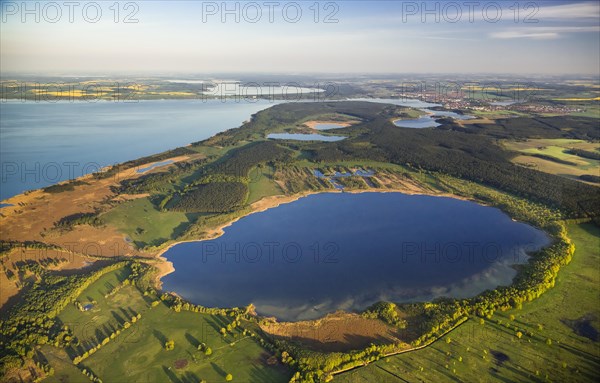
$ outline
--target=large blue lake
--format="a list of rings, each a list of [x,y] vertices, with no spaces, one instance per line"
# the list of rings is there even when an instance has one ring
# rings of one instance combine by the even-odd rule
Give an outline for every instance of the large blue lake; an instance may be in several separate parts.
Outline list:
[[[106,101],[90,102],[29,102],[10,101],[0,103],[0,201],[28,190],[44,187],[75,177],[96,171],[102,167],[153,154],[207,138],[219,132],[239,126],[253,114],[279,102],[260,100],[236,102],[216,100],[164,100],[129,102],[110,102]],[[370,99],[356,99],[375,102],[383,102],[418,108],[426,108],[440,105],[414,100]],[[329,136],[323,140],[336,140],[341,139]],[[306,136],[283,137],[301,139]],[[324,139],[317,135],[311,139]]]
[[[205,139],[221,131],[239,126],[254,113],[276,103],[267,101],[243,102],[212,100],[158,100],[154,101],[122,102],[101,101],[97,102],[20,102],[14,101],[1,103],[0,136],[0,165],[2,176],[0,182],[0,200],[33,189],[47,186],[70,178],[96,171],[100,167],[138,158]]]
[[[538,249],[548,244],[548,238],[544,233],[528,225],[514,221],[500,210],[456,199],[426,196],[413,196],[396,193],[328,193],[308,196],[297,201],[245,217],[226,229],[224,235],[214,240],[178,244],[164,254],[174,265],[175,271],[163,278],[163,287],[197,304],[221,307],[241,306],[253,303],[261,315],[272,315],[284,320],[295,320],[316,318],[339,309],[360,310],[379,300],[389,300],[399,302],[427,299],[441,296],[468,297],[495,286],[510,284],[515,273],[511,265],[526,262],[525,252]]]

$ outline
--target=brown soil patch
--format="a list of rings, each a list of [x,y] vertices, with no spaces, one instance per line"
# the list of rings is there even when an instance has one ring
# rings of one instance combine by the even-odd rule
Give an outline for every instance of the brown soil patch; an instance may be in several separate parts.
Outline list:
[[[278,364],[278,360],[276,356],[271,356],[266,359],[266,364],[271,366],[276,365]]]
[[[150,194],[148,193],[143,193],[141,194],[133,194],[135,195],[127,194],[123,194],[116,196],[118,197],[113,198],[113,201],[125,201],[138,199],[143,198],[150,196]]]
[[[19,280],[23,280],[18,271],[18,265],[24,262],[33,261],[43,262],[51,259],[60,261],[57,265],[50,265],[46,268],[63,273],[72,273],[99,262],[97,259],[84,256],[80,254],[54,249],[43,249],[15,248],[3,256],[2,263],[7,270],[0,273],[0,312],[5,311],[4,305],[8,302],[16,298],[21,289],[18,285]],[[14,275],[10,280],[7,275]]]
[[[181,359],[176,361],[175,361],[174,365],[176,369],[182,369],[188,366],[188,360],[186,359]]]
[[[77,227],[72,231],[58,232],[52,229],[57,221],[66,216],[78,213],[90,213],[98,210],[102,211],[109,207],[108,202],[142,197],[125,195],[117,197],[110,189],[114,186],[118,186],[122,180],[136,178],[142,175],[133,168],[122,171],[111,177],[96,180],[90,175],[85,176],[78,179],[88,184],[75,186],[74,190],[57,193],[47,193],[40,189],[13,197],[4,201],[15,206],[2,208],[2,224],[0,231],[3,240],[28,241],[33,240],[57,245],[73,251],[93,255],[99,255],[99,247],[103,256],[134,254],[139,255],[124,239],[116,230],[109,228],[96,228],[85,225]],[[181,156],[170,159],[175,162],[187,160],[190,156]],[[156,168],[144,174],[159,170]]]
[[[70,230],[57,230],[53,225],[63,217],[78,213],[89,213],[106,210],[119,201],[143,197],[143,195],[123,195],[117,196],[112,192],[111,187],[118,186],[121,181],[154,172],[163,171],[168,166],[158,167],[144,173],[137,173],[138,167],[127,169],[105,179],[94,179],[91,174],[78,178],[86,184],[75,186],[73,190],[56,193],[48,193],[40,189],[12,197],[3,202],[14,205],[2,208],[0,215],[0,238],[5,241],[36,241],[58,246],[65,251],[16,249],[3,257],[2,262],[8,271],[16,275],[17,279],[9,280],[5,273],[0,273],[0,308],[12,297],[16,296],[21,289],[17,287],[18,273],[15,263],[21,261],[39,261],[46,258],[57,258],[62,260],[59,266],[52,269],[60,270],[79,269],[94,262],[96,256],[107,257],[132,255],[139,256],[152,256],[137,250],[125,240],[125,236],[113,227],[94,227],[86,225],[77,226]],[[202,157],[202,155],[171,157],[172,162],[191,160]],[[155,162],[142,165],[149,166]]]
[[[267,333],[288,340],[300,343],[304,346],[313,350],[328,352],[343,352],[368,347],[371,343],[380,344],[396,343],[401,342],[399,330],[377,319],[367,319],[357,314],[341,312],[330,314],[321,319],[309,321],[279,323],[275,322],[261,325],[261,329]]]
[[[26,359],[23,366],[19,368],[15,368],[11,369],[5,373],[5,375],[1,377],[1,382],[14,383],[29,382],[33,382],[36,377],[42,377],[46,375],[35,365],[32,359]]]

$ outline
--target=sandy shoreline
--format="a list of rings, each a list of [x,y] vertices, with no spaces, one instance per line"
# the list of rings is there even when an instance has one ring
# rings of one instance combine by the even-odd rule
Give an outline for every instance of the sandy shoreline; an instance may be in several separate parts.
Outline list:
[[[175,245],[188,242],[197,242],[215,239],[224,234],[224,229],[232,225],[240,219],[252,214],[265,211],[300,199],[314,194],[329,193],[341,193],[341,191],[326,189],[328,190],[309,191],[293,195],[279,195],[265,197],[251,204],[248,214],[243,215],[218,226],[208,230],[204,236],[199,238],[177,241],[169,244],[155,252],[143,252],[147,256],[159,261],[153,264],[158,270],[154,280],[155,285],[158,289],[162,289],[162,278],[175,271],[173,264],[163,255]],[[11,197],[1,202],[14,204],[2,209],[3,216],[7,218],[13,216],[16,211],[28,205],[35,205],[34,202],[39,200],[38,204],[47,204],[53,199],[67,197],[72,198],[72,194],[65,194],[49,195],[40,188],[32,191]],[[345,190],[346,193],[363,193],[367,192],[384,193],[402,193],[408,195],[423,195],[438,196],[465,199],[458,196],[445,193],[439,193],[425,189],[421,186],[410,182],[403,182],[403,187],[397,187],[389,189],[373,189]],[[121,180],[141,176],[137,171],[138,166],[120,172],[114,177],[97,180],[90,173],[78,178],[76,180],[93,182],[96,190],[99,185],[108,190],[101,197],[109,196],[108,186],[116,184]],[[107,245],[113,242],[122,240],[123,235],[117,232],[107,233],[105,229],[98,229],[91,233],[88,227],[86,231],[74,231],[70,234],[79,237],[83,235],[90,238],[97,238],[98,242]],[[346,126],[353,125],[349,122],[327,121],[310,121],[306,126],[313,126],[320,123],[333,123]],[[126,200],[139,198],[145,195],[131,195],[111,196],[116,200]],[[174,162],[187,160],[190,156],[177,156],[170,159]],[[98,196],[94,193],[86,197],[82,202],[91,202],[90,198]],[[138,250],[130,249],[129,254],[134,255],[142,255]],[[163,161],[154,161],[142,166],[149,166]],[[33,238],[43,241],[49,238]],[[69,199],[71,205],[77,205],[72,203],[73,199]],[[151,170],[157,171],[163,166]],[[26,228],[32,230],[31,226]]]
[[[252,209],[249,213],[236,218],[208,231],[206,238],[202,238],[190,240],[177,241],[170,244],[156,254],[155,257],[162,262],[156,265],[159,270],[155,278],[155,284],[160,290],[162,287],[162,283],[161,279],[165,276],[175,271],[174,265],[163,256],[170,249],[175,246],[183,243],[198,242],[210,240],[217,238],[224,234],[224,229],[232,225],[239,220],[252,214],[262,212],[272,208],[278,207],[282,204],[290,203],[298,200],[301,198],[314,194],[318,194],[321,192],[311,192],[307,193],[301,193],[296,195],[290,196],[281,195],[266,197],[250,205]]]
[[[163,165],[155,166],[157,164],[167,160],[161,160],[150,162],[140,165],[135,166],[122,170],[107,178],[103,179],[96,179],[93,172],[71,179],[60,181],[50,185],[35,189],[27,190],[19,194],[12,196],[0,201],[0,203],[14,205],[3,208],[6,209],[17,207],[21,204],[26,204],[46,193],[42,190],[50,186],[65,185],[75,181],[103,183],[101,182],[111,183],[117,183],[123,180],[138,177],[149,174],[153,171],[161,171],[165,168],[178,162],[189,160],[191,158],[188,154],[179,156],[168,158],[171,162]],[[126,195],[120,195],[115,198],[131,199],[140,198],[149,194],[134,195],[136,196]],[[99,171],[105,172],[116,166],[121,166],[122,164],[104,167]],[[150,167],[154,168],[139,173],[140,168]]]

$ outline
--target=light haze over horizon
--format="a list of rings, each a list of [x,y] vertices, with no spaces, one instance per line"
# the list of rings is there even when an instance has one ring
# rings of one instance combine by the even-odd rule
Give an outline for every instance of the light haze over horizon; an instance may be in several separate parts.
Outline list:
[[[225,2],[229,14],[223,11],[224,2],[154,1],[138,1],[127,7],[127,2],[120,2],[117,15],[112,2],[98,2],[103,13],[93,23],[95,8],[89,7],[86,21],[82,8],[91,2],[78,2],[79,6],[71,10],[58,1],[61,13],[59,18],[55,8],[45,6],[48,2],[27,2],[25,13],[20,2],[2,1],[0,30],[0,70],[3,75],[11,73],[36,74],[169,73],[472,73],[567,74],[600,75],[600,4],[596,1],[557,1],[521,2],[517,20],[513,1],[497,2],[481,1],[470,10],[468,1],[440,2],[425,2],[354,1],[320,2],[318,16],[312,2],[298,2],[303,15],[297,17],[292,2],[282,1],[271,9],[261,1],[254,2],[258,7],[249,6],[247,2]],[[490,3],[502,3],[501,16]],[[262,14],[260,20],[252,22],[257,16],[257,8]],[[123,22],[128,15],[136,23]],[[527,3],[533,3],[539,8],[526,8]],[[287,19],[282,11],[287,6]],[[73,23],[68,19],[72,10]]]

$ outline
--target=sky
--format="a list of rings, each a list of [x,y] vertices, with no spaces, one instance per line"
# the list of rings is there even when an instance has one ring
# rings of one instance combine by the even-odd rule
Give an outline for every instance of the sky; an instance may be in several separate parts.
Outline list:
[[[0,72],[5,75],[11,73],[36,74],[102,74],[125,73],[154,74],[201,73],[327,73],[334,74],[357,73],[464,73],[585,74],[600,75],[600,2],[596,1],[325,1],[237,1],[141,1],[117,2],[113,1],[2,1],[0,11]]]

